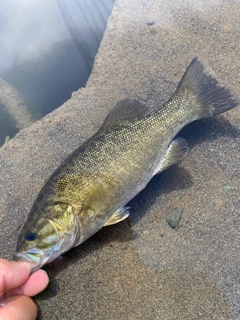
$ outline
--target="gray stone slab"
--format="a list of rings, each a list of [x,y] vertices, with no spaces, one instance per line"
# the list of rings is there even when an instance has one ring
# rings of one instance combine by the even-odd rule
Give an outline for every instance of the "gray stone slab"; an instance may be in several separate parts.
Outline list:
[[[181,163],[153,179],[144,191],[131,201],[131,217],[117,225],[105,228],[83,244],[67,253],[46,268],[51,280],[49,287],[36,298],[40,310],[39,319],[179,319],[205,319],[240,319],[240,269],[239,154],[240,107],[214,119],[202,120],[189,125],[180,133],[188,142],[191,149],[189,155]],[[138,98],[150,107],[155,107],[169,98],[192,58],[198,56],[207,61],[222,82],[232,87],[240,95],[240,42],[239,23],[240,1],[203,1],[181,0],[175,1],[117,0],[95,62],[94,68],[86,87],[74,93],[71,99],[58,109],[19,134],[0,149],[0,257],[11,258],[15,248],[19,229],[27,216],[34,199],[47,178],[61,161],[97,129],[110,109],[120,100],[126,97]],[[172,229],[166,221],[167,214],[176,209],[184,209],[178,228]]]

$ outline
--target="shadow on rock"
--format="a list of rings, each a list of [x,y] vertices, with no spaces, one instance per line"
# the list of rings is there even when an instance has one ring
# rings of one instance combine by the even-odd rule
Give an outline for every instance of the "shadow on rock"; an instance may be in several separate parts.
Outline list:
[[[180,131],[179,136],[183,136],[186,140],[190,148],[194,147],[196,145],[205,141],[212,141],[218,138],[223,136],[227,137],[236,138],[240,135],[240,131],[236,128],[223,116],[219,116],[215,118],[208,118],[192,122],[186,126]]]
[[[150,209],[161,195],[162,194],[167,194],[178,190],[185,189],[189,189],[193,184],[192,177],[186,169],[176,166],[174,166],[166,171],[154,177],[149,183],[146,188],[137,195],[134,199],[130,201],[129,205],[131,208],[131,217],[134,224],[138,222]]]
[[[131,227],[131,220],[128,218],[121,223],[106,227],[104,227],[90,238],[86,241],[80,245],[68,251],[54,261],[50,264],[43,267],[43,268],[48,274],[50,281],[48,287],[41,293],[37,296],[37,300],[44,300],[52,298],[58,294],[59,288],[57,281],[55,278],[58,273],[65,269],[69,266],[76,263],[78,264],[89,255],[93,255],[95,251],[102,250],[105,245],[109,245],[112,246],[114,242],[125,242],[131,240],[133,237],[133,231]]]

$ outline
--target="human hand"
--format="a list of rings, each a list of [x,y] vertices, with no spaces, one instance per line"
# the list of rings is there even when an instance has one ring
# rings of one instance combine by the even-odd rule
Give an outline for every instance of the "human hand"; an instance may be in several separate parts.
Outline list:
[[[37,315],[37,306],[35,303],[30,297],[35,295],[39,293],[45,289],[48,284],[49,280],[47,274],[44,270],[39,270],[31,275],[30,276],[31,263],[27,262],[19,261],[9,261],[0,259],[0,320],[32,320],[36,319]]]

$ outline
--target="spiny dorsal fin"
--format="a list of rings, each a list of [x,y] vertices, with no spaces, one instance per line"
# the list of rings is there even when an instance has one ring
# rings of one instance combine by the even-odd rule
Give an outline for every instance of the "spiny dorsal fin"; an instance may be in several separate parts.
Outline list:
[[[143,118],[150,112],[148,108],[142,103],[136,100],[127,98],[117,103],[109,113],[105,119],[102,125],[95,134],[86,141],[85,142],[82,146],[82,148],[83,148],[90,143],[90,142],[98,137],[115,125],[117,125],[122,122],[126,120],[140,119]]]
[[[140,119],[146,116],[149,112],[149,111],[145,104],[133,99],[129,99],[127,98],[117,103],[109,113],[106,118],[102,126],[102,127],[106,129],[111,127],[111,126],[116,124],[125,120]]]
[[[155,174],[158,174],[163,171],[167,169],[171,166],[181,161],[187,154],[189,149],[187,145],[186,141],[184,138],[178,137],[173,140],[169,146],[169,147],[163,160],[157,169]]]
[[[114,213],[105,223],[104,226],[108,226],[114,224],[115,224],[127,218],[129,215],[130,214],[128,209],[130,208],[128,207],[122,207],[120,208],[115,212]]]

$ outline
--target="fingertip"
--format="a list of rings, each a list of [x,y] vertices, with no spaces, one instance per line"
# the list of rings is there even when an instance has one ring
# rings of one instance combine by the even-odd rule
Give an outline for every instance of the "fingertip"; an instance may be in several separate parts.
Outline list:
[[[8,291],[17,287],[27,280],[30,274],[31,267],[31,263],[20,261],[9,261],[1,259],[0,260],[0,268],[2,280],[0,284],[0,292],[4,291],[4,292]]]
[[[21,292],[26,295],[29,296],[33,296],[39,293],[44,290],[47,286],[49,282],[49,279],[47,274],[45,270],[40,269],[31,275],[25,283],[20,286]]]
[[[38,271],[31,275],[31,276],[34,280],[35,281],[40,283],[42,285],[39,285],[39,290],[42,291],[46,288],[49,282],[49,278],[47,272],[45,270],[39,269]]]
[[[23,261],[17,260],[19,261],[9,260],[8,260],[0,258],[0,263],[1,267],[6,267],[10,269],[17,268],[22,268],[26,269],[30,272],[32,268],[32,264],[31,262]]]

